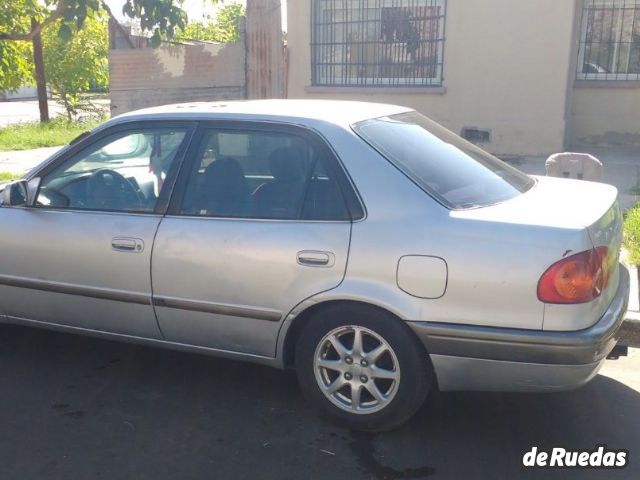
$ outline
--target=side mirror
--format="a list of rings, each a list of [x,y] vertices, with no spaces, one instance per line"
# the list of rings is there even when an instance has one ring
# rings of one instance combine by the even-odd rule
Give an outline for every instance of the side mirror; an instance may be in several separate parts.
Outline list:
[[[3,205],[8,206],[26,206],[28,203],[28,182],[25,180],[19,180],[5,185],[3,193]]]

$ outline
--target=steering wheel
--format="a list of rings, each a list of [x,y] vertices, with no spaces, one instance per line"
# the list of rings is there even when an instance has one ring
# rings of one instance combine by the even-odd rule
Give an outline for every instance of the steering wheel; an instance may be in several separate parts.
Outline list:
[[[91,174],[86,183],[86,197],[89,208],[108,210],[132,210],[141,209],[145,201],[132,183],[119,173],[110,169],[99,169]]]

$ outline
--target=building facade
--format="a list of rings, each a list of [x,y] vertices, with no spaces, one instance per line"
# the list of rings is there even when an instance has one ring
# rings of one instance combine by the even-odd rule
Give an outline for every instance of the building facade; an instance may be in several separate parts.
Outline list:
[[[640,146],[640,0],[535,0],[526,2],[509,0],[290,0],[288,6],[288,98],[333,98],[392,103],[413,107],[493,152],[505,155],[544,155],[576,146],[603,145]]]

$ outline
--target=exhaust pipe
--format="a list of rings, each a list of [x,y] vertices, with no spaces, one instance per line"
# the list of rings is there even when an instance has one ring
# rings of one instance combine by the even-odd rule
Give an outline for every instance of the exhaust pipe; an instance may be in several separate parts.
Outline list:
[[[618,357],[624,357],[628,356],[628,347],[624,345],[616,345],[611,351],[607,357],[608,360],[616,360],[620,358]]]

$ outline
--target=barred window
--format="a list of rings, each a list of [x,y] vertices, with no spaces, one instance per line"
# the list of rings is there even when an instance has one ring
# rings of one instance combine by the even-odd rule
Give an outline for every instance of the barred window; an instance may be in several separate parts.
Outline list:
[[[444,37],[446,10],[446,0],[313,0],[312,23],[312,85],[323,86],[356,86],[377,87],[400,86],[442,86]]]
[[[640,0],[585,0],[582,15],[582,27],[579,53],[577,78],[584,80],[640,80]]]

